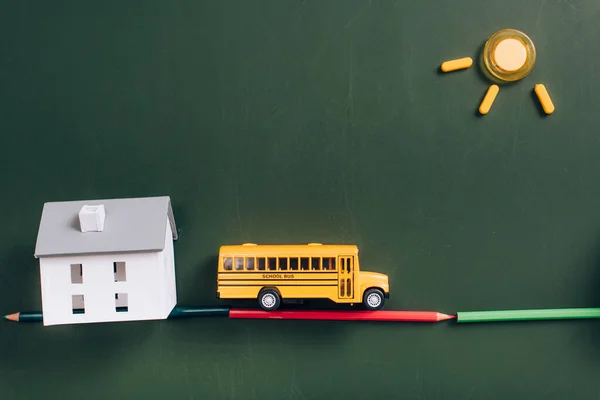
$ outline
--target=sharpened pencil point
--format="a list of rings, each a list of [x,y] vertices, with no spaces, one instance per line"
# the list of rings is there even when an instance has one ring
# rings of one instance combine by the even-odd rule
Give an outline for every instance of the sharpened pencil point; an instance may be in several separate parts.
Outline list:
[[[14,314],[5,315],[3,318],[7,320],[18,322],[19,320],[19,313],[12,313]]]
[[[457,317],[453,315],[449,315],[442,313],[438,313],[438,321],[442,321],[447,320],[454,319]]]

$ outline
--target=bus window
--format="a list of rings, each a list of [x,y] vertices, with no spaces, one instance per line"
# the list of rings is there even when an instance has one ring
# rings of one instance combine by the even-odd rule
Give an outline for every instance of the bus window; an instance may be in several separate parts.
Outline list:
[[[277,264],[277,259],[275,258],[268,258],[268,262],[267,269],[270,270],[276,270]]]
[[[244,258],[242,257],[235,257],[234,260],[234,269],[237,270],[243,270]]]
[[[321,258],[319,257],[312,257],[311,260],[311,266],[312,270],[320,270]]]
[[[308,270],[309,268],[309,258],[305,257],[301,258],[300,259],[300,269],[303,270]]]
[[[289,266],[290,270],[298,270],[298,258],[296,257],[290,257],[289,262]]]
[[[254,270],[255,266],[255,261],[254,257],[247,257],[246,260],[246,270]]]
[[[335,258],[323,258],[323,270],[331,270],[331,271],[335,270]]]
[[[231,270],[232,268],[232,258],[230,257],[224,257],[223,260],[223,269],[226,270]]]
[[[263,257],[258,257],[257,260],[257,269],[260,270],[265,270],[266,264],[266,259]]]
[[[287,270],[288,266],[288,261],[287,257],[280,257],[279,260],[279,269],[282,270]]]

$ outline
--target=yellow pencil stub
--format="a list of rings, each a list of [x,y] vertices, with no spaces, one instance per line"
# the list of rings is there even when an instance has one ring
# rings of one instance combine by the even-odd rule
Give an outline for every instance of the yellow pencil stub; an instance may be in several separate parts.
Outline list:
[[[499,86],[497,85],[491,85],[488,90],[483,100],[480,105],[479,110],[480,113],[484,115],[488,113],[499,91]]]
[[[547,91],[547,90],[543,84],[536,84],[534,90],[536,94],[545,113],[549,115],[554,112],[555,108],[551,99]]]
[[[464,58],[456,59],[448,61],[443,62],[441,65],[441,70],[444,72],[450,72],[454,71],[468,68],[472,66],[473,61],[469,56]]]

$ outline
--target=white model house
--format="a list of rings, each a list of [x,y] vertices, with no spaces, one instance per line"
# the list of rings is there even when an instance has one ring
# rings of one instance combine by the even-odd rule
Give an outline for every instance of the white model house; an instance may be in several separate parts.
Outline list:
[[[46,203],[43,208],[34,257],[39,259],[41,279],[41,289],[44,325],[161,319],[166,319],[176,304],[176,289],[173,242],[178,238],[169,196],[140,198]]]

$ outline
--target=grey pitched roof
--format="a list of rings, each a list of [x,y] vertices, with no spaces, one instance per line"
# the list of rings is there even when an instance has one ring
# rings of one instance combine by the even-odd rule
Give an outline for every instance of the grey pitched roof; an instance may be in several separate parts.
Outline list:
[[[35,252],[35,257],[84,254],[144,251],[159,251],[164,248],[166,227],[167,221],[170,221],[173,238],[177,239],[176,227],[169,196],[157,197],[58,202],[44,203],[38,234]],[[90,232],[84,233],[80,232],[79,211],[83,205],[99,205],[104,204],[106,213],[104,230],[100,232]]]

